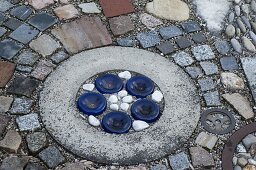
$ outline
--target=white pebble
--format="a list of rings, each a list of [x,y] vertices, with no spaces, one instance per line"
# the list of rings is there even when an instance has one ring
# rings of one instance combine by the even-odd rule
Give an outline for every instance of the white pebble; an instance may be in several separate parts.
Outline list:
[[[119,110],[119,106],[116,104],[111,104],[110,107],[110,109],[114,111],[118,111]]]
[[[118,74],[119,77],[127,80],[131,78],[131,73],[129,71],[125,71]]]
[[[158,103],[161,102],[164,96],[163,95],[160,91],[155,91],[152,95],[152,100]]]
[[[100,125],[100,121],[95,117],[92,115],[90,115],[88,119],[90,125],[91,125],[96,127]]]
[[[83,89],[89,91],[93,91],[93,90],[95,87],[95,85],[93,84],[84,84],[83,87]]]
[[[132,96],[126,96],[121,100],[125,103],[131,103],[133,100]]]
[[[108,100],[110,103],[117,103],[118,101],[118,99],[116,95],[111,95]]]
[[[245,146],[241,144],[238,144],[236,150],[238,151],[236,152],[242,153],[246,153],[247,152]]]
[[[121,110],[126,112],[126,110],[127,112],[129,108],[129,104],[127,103],[121,103],[120,108]]]
[[[118,97],[121,98],[122,98],[128,95],[128,92],[125,90],[120,91],[118,93]]]
[[[139,120],[135,120],[135,122],[134,120],[132,126],[135,131],[140,131],[145,129],[149,127],[149,124],[147,122]]]
[[[250,158],[249,160],[248,158],[248,162],[253,165],[256,165],[256,161],[254,159]]]

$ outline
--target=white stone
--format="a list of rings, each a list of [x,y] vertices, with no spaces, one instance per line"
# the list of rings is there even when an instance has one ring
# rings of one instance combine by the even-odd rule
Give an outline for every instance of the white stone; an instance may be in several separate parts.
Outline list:
[[[242,153],[246,153],[247,152],[245,147],[241,144],[238,144],[236,150],[238,151],[236,152]]]
[[[128,71],[123,71],[125,72],[120,72],[118,75],[119,77],[127,80],[131,78],[131,73]]]
[[[160,91],[155,91],[152,95],[152,100],[158,103],[161,102],[164,96],[163,95]]]
[[[118,92],[118,98],[122,98],[128,95],[128,92],[126,90],[122,90]]]
[[[114,111],[118,111],[119,109],[119,108],[118,104],[111,104],[110,107],[110,109]]]
[[[255,165],[256,167],[256,161],[254,159],[250,158],[251,159],[248,159],[249,164]]]
[[[241,0],[235,0],[233,1],[237,4],[239,4]]]
[[[98,119],[92,115],[90,115],[88,119],[89,124],[96,127],[100,125],[100,121]]]
[[[135,120],[134,122],[133,120],[132,126],[135,131],[141,131],[149,127],[149,124],[147,122],[139,120]]]
[[[195,143],[196,143],[211,150],[215,145],[218,139],[217,136],[208,134],[205,132],[201,132],[197,137]]]
[[[132,96],[126,96],[121,100],[125,103],[131,103],[133,100]]]
[[[120,108],[121,110],[126,112],[126,110],[127,112],[129,108],[129,104],[127,103],[121,103]]]
[[[89,91],[93,91],[93,90],[95,87],[95,85],[93,84],[84,84],[83,87],[83,89]]]
[[[116,95],[111,95],[108,100],[110,103],[117,103],[118,101],[118,99]]]
[[[101,13],[101,12],[98,8],[96,4],[93,2],[89,3],[85,3],[78,5],[82,10],[82,12],[87,13]]]
[[[237,157],[233,157],[232,161],[234,165],[237,165],[238,158]]]

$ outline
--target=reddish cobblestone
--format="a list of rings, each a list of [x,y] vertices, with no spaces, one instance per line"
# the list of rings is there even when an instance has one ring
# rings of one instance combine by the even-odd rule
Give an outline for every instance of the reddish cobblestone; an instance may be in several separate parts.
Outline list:
[[[0,61],[0,88],[2,88],[6,86],[6,85],[9,81],[13,75],[15,68],[16,65],[10,62],[8,62]]]

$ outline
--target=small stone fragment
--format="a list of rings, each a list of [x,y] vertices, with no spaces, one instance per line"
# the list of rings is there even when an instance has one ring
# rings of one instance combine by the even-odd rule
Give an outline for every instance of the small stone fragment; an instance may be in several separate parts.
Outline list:
[[[49,147],[40,152],[39,154],[40,160],[41,158],[43,162],[50,168],[54,168],[60,164],[60,163],[64,162],[65,159],[59,150],[54,146],[49,146]]]
[[[242,167],[243,167],[248,163],[247,159],[246,159],[242,157],[240,158],[238,158],[238,160],[237,164],[241,166]]]
[[[236,148],[236,151],[239,153],[246,153],[247,152],[245,147],[241,144],[238,144]]]
[[[132,124],[133,129],[136,131],[141,131],[149,127],[149,124],[147,122],[139,120],[134,120]]]
[[[96,127],[100,125],[100,121],[98,119],[92,115],[90,115],[88,119],[89,124]]]
[[[158,26],[163,24],[163,23],[162,21],[158,19],[153,16],[146,13],[144,13],[140,15],[140,19],[143,24],[149,29],[153,29]]]
[[[246,148],[247,149],[249,149],[252,145],[252,144],[256,143],[256,137],[254,135],[250,134],[246,136],[242,141],[242,142]]]
[[[129,108],[129,104],[127,103],[121,103],[120,108],[121,110],[127,112]]]
[[[128,95],[128,92],[126,90],[122,90],[118,92],[118,98],[122,98]]]
[[[206,167],[210,167],[215,165],[214,162],[212,155],[209,154],[206,150],[201,147],[192,147],[188,150],[190,150],[191,157],[193,166],[195,167],[202,166]]]
[[[119,108],[118,104],[111,104],[110,107],[110,109],[114,111],[118,111],[119,109]]]
[[[164,96],[163,95],[160,91],[155,91],[152,95],[152,100],[158,103],[160,103],[162,100]]]
[[[208,134],[205,132],[201,132],[196,139],[196,141],[195,142],[200,145],[209,149],[212,150],[216,143],[218,139],[217,136]]]
[[[221,73],[221,81],[226,88],[233,89],[244,89],[245,85],[243,79],[241,78],[237,75],[233,73],[226,72],[222,72],[224,73]]]
[[[38,152],[42,149],[47,145],[47,141],[46,134],[42,132],[35,132],[31,134],[29,134],[27,135],[26,139],[29,151],[33,153],[37,153]]]
[[[41,128],[40,122],[39,121],[38,114],[34,113],[32,113],[30,114],[18,117],[16,120],[16,124],[17,123],[20,130],[21,131],[32,131],[36,129]]]
[[[83,87],[84,90],[89,91],[93,91],[95,87],[95,85],[93,84],[84,84]]]
[[[21,144],[22,140],[21,135],[20,137],[19,133],[14,130],[9,130],[6,134],[3,140],[0,141],[0,149],[6,150],[7,152],[16,153],[17,153],[18,150]]]
[[[97,6],[96,3],[92,2],[88,3],[83,3],[78,5],[82,10],[83,13],[101,13],[101,12]]]
[[[111,95],[108,100],[111,104],[119,102],[118,101],[118,99],[116,95]]]
[[[120,72],[118,75],[119,77],[124,79],[129,80],[131,77],[132,76],[130,72],[128,71],[123,71],[125,72]]]
[[[4,112],[4,113],[8,111],[13,101],[13,97],[0,96],[0,112]]]
[[[131,103],[133,100],[132,96],[126,96],[124,97],[123,97],[122,101],[125,103]]]
[[[171,164],[172,169],[177,170],[182,170],[189,169],[190,165],[190,163],[188,159],[188,157],[184,152],[180,152],[182,153],[179,153],[173,156],[169,156],[170,166]]]

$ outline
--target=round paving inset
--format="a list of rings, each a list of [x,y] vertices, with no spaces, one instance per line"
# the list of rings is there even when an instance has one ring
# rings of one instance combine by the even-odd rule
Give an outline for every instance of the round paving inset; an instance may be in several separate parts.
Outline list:
[[[72,57],[58,67],[46,80],[44,84],[44,88],[41,93],[39,103],[41,115],[46,128],[55,139],[68,150],[80,156],[93,161],[110,164],[135,164],[152,161],[171,153],[182,145],[190,137],[197,125],[200,115],[200,104],[196,89],[192,81],[184,71],[173,63],[159,55],[148,51],[131,48],[115,47],[106,47],[83,52]],[[76,95],[85,80],[95,75],[110,70],[127,70],[141,74],[146,76],[158,85],[164,96],[164,108],[160,118],[151,126],[141,131],[135,133],[119,134],[119,135],[107,133],[98,128],[92,127],[89,123],[79,116],[80,113],[76,106]]]

